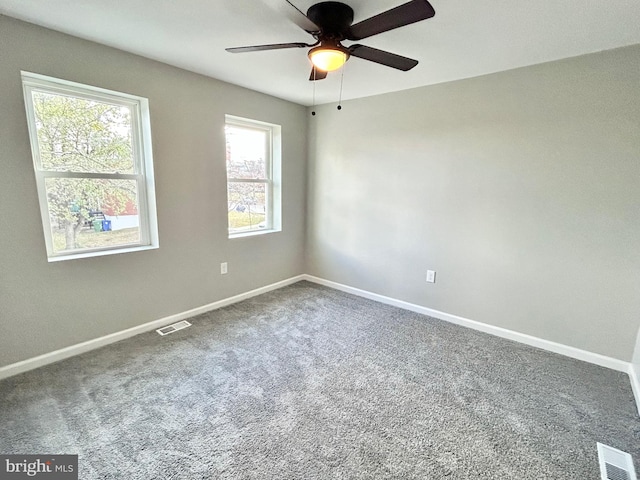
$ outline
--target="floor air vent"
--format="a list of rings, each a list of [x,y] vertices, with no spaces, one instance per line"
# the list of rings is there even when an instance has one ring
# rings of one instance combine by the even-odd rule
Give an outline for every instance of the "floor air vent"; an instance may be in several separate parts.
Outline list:
[[[188,321],[184,320],[161,328],[156,330],[159,334],[163,336],[191,326],[191,325]]]
[[[637,480],[632,458],[630,454],[600,443],[597,443],[598,454],[599,458],[601,476],[602,480]]]

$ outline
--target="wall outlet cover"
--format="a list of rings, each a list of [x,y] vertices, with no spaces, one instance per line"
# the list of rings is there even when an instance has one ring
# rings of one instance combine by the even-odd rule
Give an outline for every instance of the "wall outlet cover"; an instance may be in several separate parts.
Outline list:
[[[430,283],[435,283],[436,272],[428,269],[426,277],[426,281]]]

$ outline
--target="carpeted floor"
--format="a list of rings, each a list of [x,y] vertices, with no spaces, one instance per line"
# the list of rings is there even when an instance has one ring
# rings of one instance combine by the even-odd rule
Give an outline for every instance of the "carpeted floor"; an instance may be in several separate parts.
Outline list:
[[[454,479],[599,479],[596,445],[597,440],[633,454],[637,470],[640,457],[640,424],[627,375],[511,342],[306,282],[302,282],[192,319],[193,327],[164,337],[149,333],[0,382],[0,453],[43,454],[79,454],[80,479]]]

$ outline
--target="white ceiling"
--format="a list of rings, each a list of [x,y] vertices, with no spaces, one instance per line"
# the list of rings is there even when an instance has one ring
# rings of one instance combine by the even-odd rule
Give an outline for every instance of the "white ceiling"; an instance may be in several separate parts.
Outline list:
[[[490,0],[430,0],[437,14],[434,18],[366,39],[360,43],[417,59],[420,63],[411,71],[403,72],[352,57],[345,67],[342,99],[349,99],[460,79],[628,45],[640,43],[640,0]],[[226,53],[225,47],[273,43],[300,42],[312,43],[312,38],[270,5],[274,0],[0,0],[0,13],[124,50],[305,105],[313,103],[313,82],[308,81],[310,66],[304,48],[237,54]],[[407,0],[342,0],[356,10],[354,23],[398,5]],[[330,73],[328,79],[316,82],[315,103],[336,102],[340,91],[340,73]],[[303,12],[316,1],[312,0],[291,0]]]

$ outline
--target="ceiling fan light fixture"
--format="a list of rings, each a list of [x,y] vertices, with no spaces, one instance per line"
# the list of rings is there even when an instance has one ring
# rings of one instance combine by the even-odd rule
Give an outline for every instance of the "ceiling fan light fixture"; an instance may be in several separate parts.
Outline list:
[[[327,72],[339,69],[348,59],[350,55],[348,50],[339,46],[323,46],[321,45],[310,50],[308,56],[313,65],[318,69]]]

